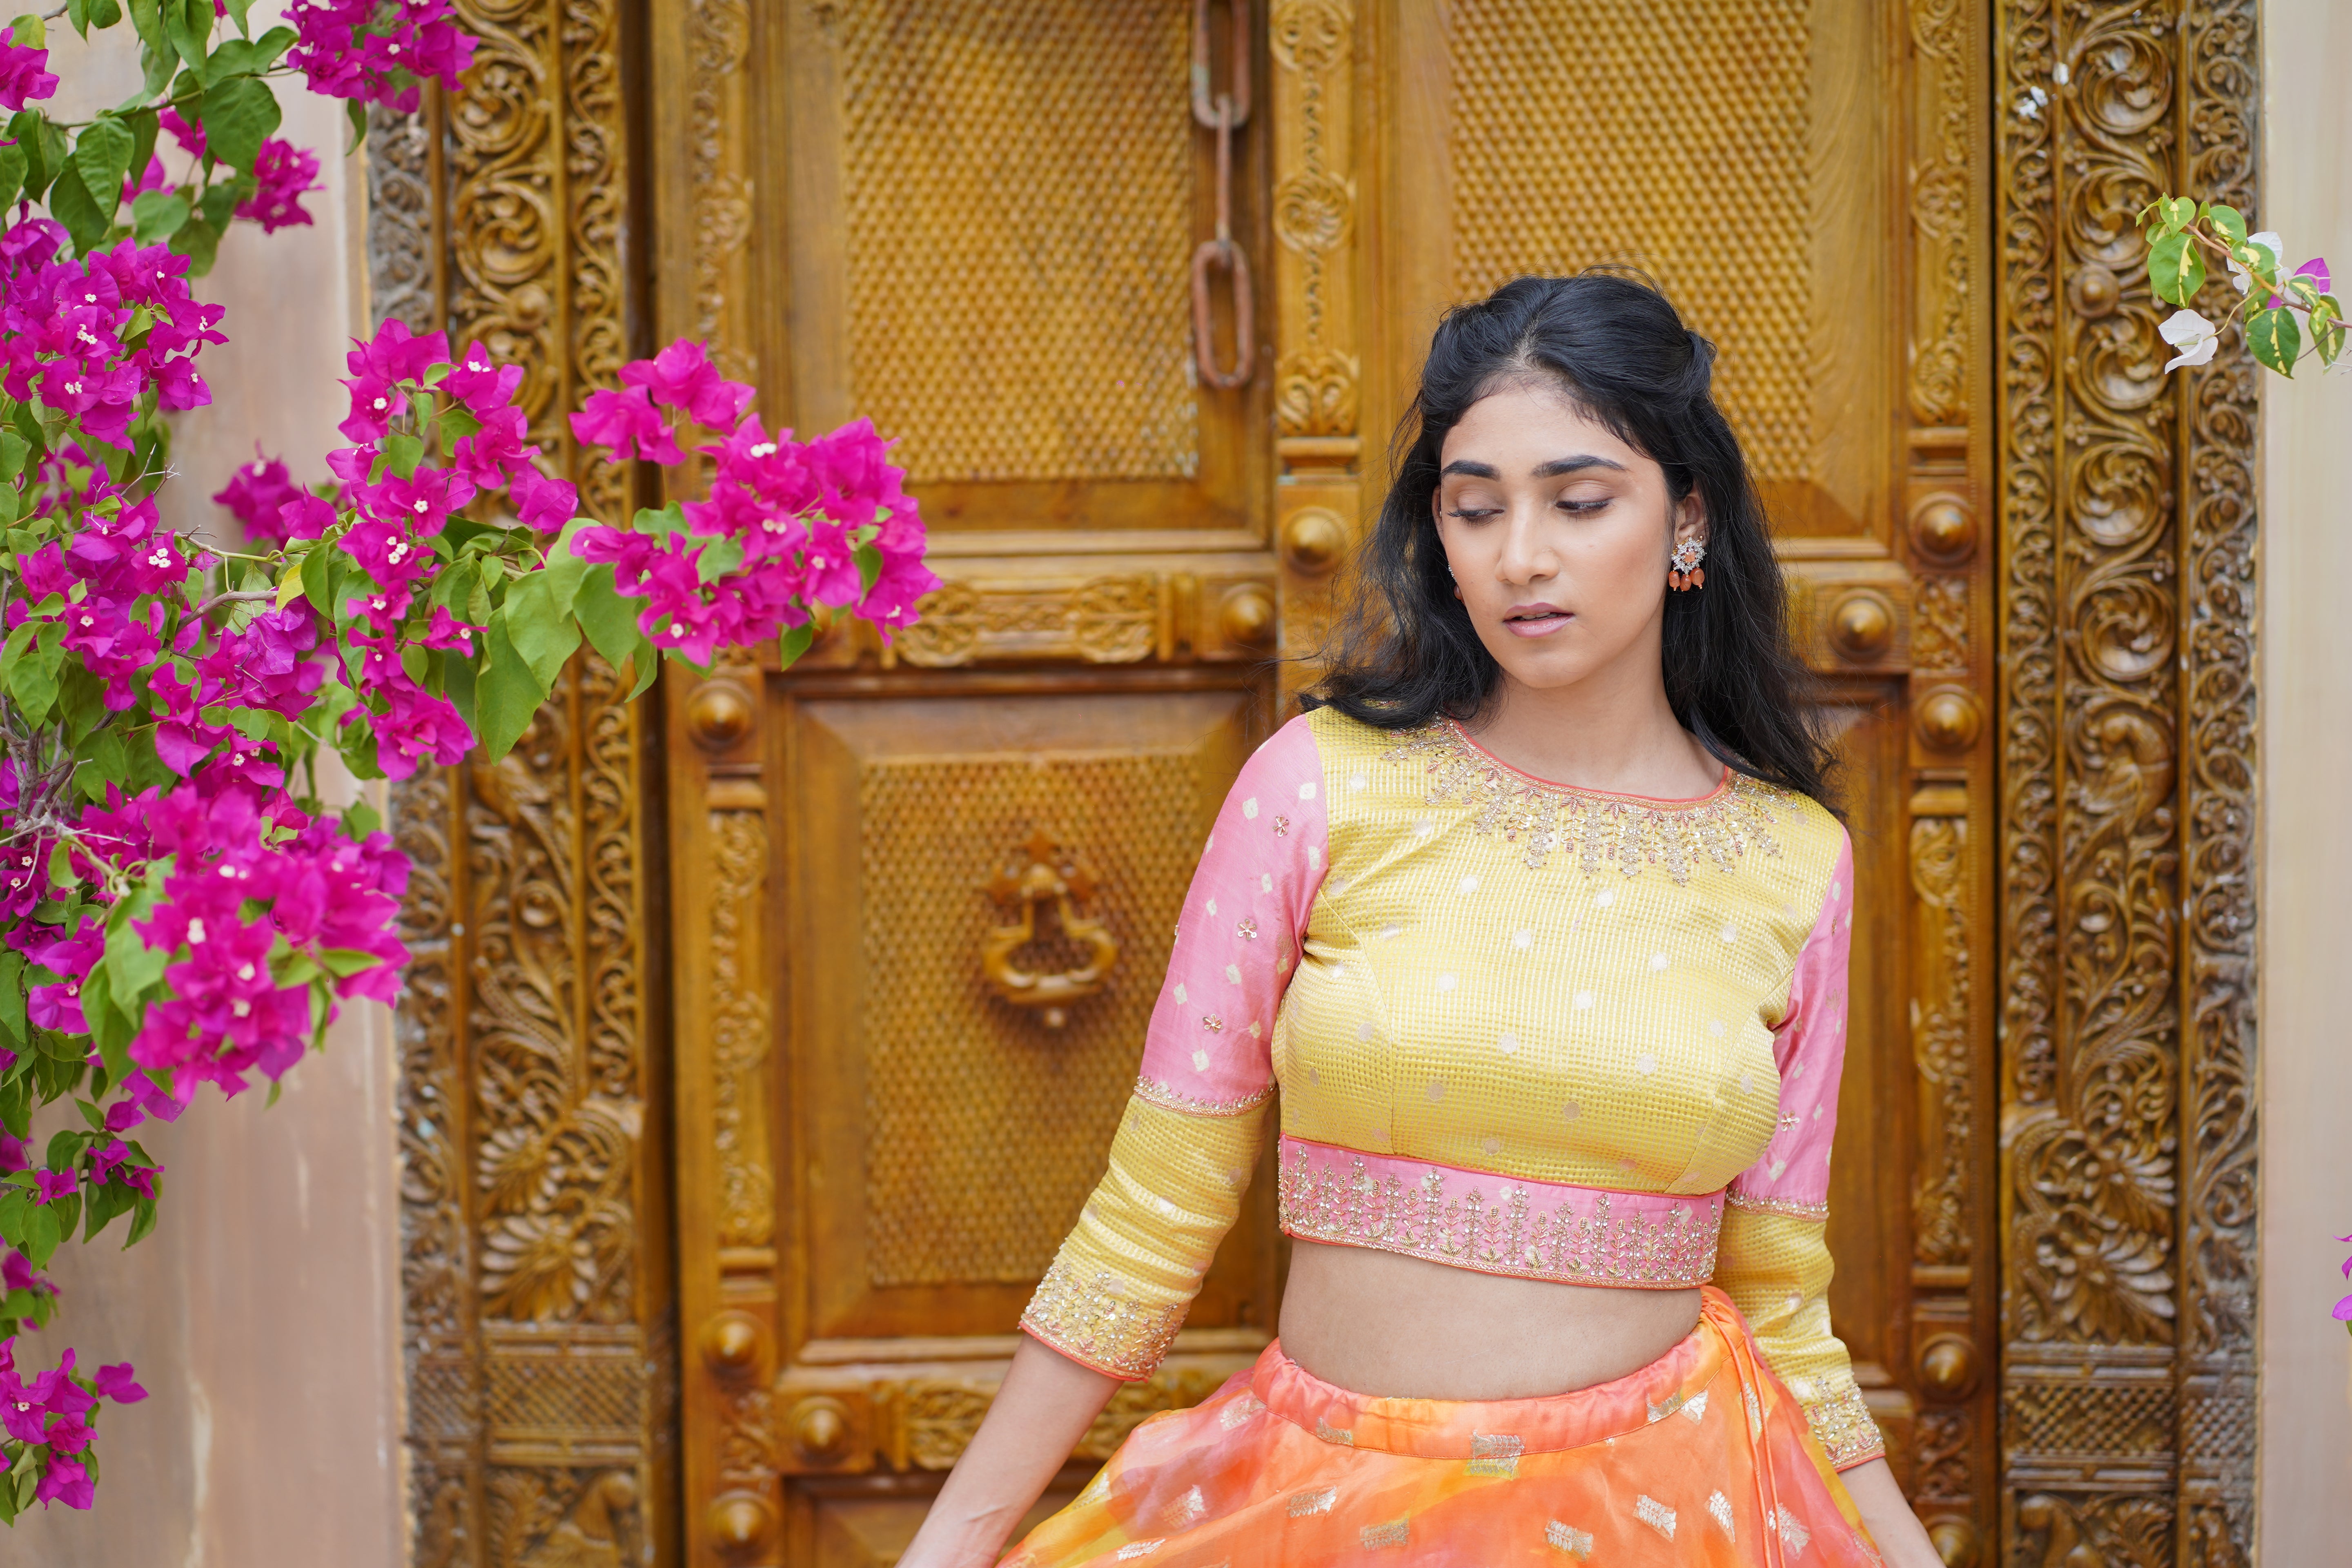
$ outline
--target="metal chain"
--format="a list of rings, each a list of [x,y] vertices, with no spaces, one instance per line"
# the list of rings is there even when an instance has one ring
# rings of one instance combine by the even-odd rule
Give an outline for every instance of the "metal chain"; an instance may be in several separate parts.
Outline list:
[[[1228,0],[1232,44],[1229,90],[1213,96],[1210,55],[1210,0],[1195,0],[1192,65],[1192,104],[1194,120],[1217,135],[1215,172],[1215,237],[1199,245],[1192,260],[1192,284],[1196,368],[1201,380],[1213,387],[1229,391],[1247,384],[1254,371],[1254,293],[1247,258],[1231,237],[1232,146],[1234,132],[1248,121],[1251,106],[1250,53],[1253,35],[1249,0]],[[1217,368],[1212,338],[1211,271],[1221,267],[1229,277],[1234,339],[1233,369]]]

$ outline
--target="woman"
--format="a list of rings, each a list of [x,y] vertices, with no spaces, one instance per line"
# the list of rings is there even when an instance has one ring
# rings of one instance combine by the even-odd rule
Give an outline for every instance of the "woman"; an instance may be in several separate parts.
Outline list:
[[[1521,279],[1446,318],[1434,337],[1396,479],[1363,561],[1364,594],[1317,699],[1244,765],[1203,852],[1109,1169],[1024,1318],[1024,1340],[997,1400],[903,1562],[914,1568],[986,1564],[1122,1380],[1146,1376],[1169,1346],[1259,1155],[1265,1107],[1280,1085],[1279,1214],[1296,1244],[1276,1345],[1202,1405],[1146,1421],[1072,1505],[1034,1531],[1006,1562],[1029,1568],[1150,1559],[1153,1566],[1347,1563],[1937,1563],[1895,1486],[1826,1310],[1825,1196],[1843,1037],[1853,855],[1822,784],[1829,760],[1783,627],[1783,587],[1738,445],[1710,395],[1711,351],[1653,289],[1618,277]]]

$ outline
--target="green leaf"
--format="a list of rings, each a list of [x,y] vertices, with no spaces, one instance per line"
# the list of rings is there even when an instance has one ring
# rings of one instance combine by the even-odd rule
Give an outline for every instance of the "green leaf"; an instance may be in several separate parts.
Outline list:
[[[2333,365],[2340,353],[2346,338],[2346,331],[2340,305],[2333,295],[2322,295],[2312,310],[2309,324],[2314,344],[2325,365]]]
[[[248,33],[248,15],[251,0],[226,0],[229,15],[240,34]]]
[[[106,704],[107,683],[79,658],[61,666],[60,711],[68,726],[68,741],[78,747],[108,715]]]
[[[142,246],[172,238],[187,223],[193,213],[192,204],[186,195],[174,191],[149,191],[137,195],[132,205],[132,237]]]
[[[5,1030],[8,1038],[19,1045],[25,1040],[28,1026],[26,994],[25,961],[21,954],[11,950],[0,955],[0,1030]]]
[[[529,726],[551,688],[541,680],[509,638],[503,617],[494,617],[486,635],[487,658],[478,677],[477,702],[477,732],[487,759],[495,762],[505,755]]]
[[[251,76],[236,76],[220,81],[207,89],[202,101],[201,117],[207,134],[207,151],[221,163],[238,170],[251,170],[262,141],[278,129],[282,116],[274,94],[265,83]],[[209,8],[209,0],[193,0],[194,4]]]
[[[136,1203],[132,1211],[133,1217],[130,1231],[124,1245],[126,1248],[142,1239],[154,1229],[158,1200],[141,1197]],[[156,1179],[159,1194],[163,1178],[159,1175]]]
[[[879,551],[870,542],[856,546],[854,556],[859,569],[862,582],[862,593],[870,594],[885,568],[886,563]]]
[[[780,640],[780,653],[781,668],[789,669],[814,644],[815,628],[813,622],[805,622],[799,626],[787,628],[782,635]]]
[[[28,48],[42,48],[47,47],[45,18],[38,14],[27,13],[16,17],[11,25],[10,35],[12,40],[17,47]]]
[[[217,232],[225,235],[230,228],[236,206],[248,197],[257,186],[250,174],[238,174],[229,178],[216,178],[198,197],[197,210],[206,222]]]
[[[64,226],[74,239],[77,255],[86,255],[102,243],[111,224],[111,211],[102,209],[87,188],[77,167],[67,165],[48,189],[47,204],[52,216]]]
[[[17,144],[26,159],[22,193],[26,200],[38,200],[55,169],[47,158],[48,138],[45,135],[46,119],[38,110],[27,109],[19,111],[10,119],[6,136]]]
[[[206,68],[205,51],[215,16],[211,0],[162,0],[162,18],[167,37],[182,59],[201,71]]]
[[[2203,215],[2212,225],[2217,233],[2222,236],[2226,244],[2242,244],[2247,238],[2249,231],[2242,215],[2235,208],[2225,205],[2207,203],[2202,210]]]
[[[558,603],[560,593],[566,601],[577,588],[576,574],[568,592],[551,579],[551,571],[544,570],[526,574],[510,588],[491,626],[504,628],[509,643],[530,667],[541,688],[541,700],[551,689],[565,663],[581,642],[581,630],[568,602]]]
[[[257,40],[231,39],[224,42],[207,63],[207,78],[216,81],[237,73],[255,74],[269,70],[298,37],[293,29],[281,26],[271,29]]]
[[[126,1009],[142,999],[149,988],[160,983],[172,954],[149,947],[128,919],[117,926],[111,921],[106,935],[105,962],[112,981],[110,994],[116,1006]]]
[[[318,957],[328,972],[338,978],[343,978],[382,966],[383,960],[375,953],[357,950],[339,949],[324,949]]]
[[[346,100],[346,113],[351,128],[351,139],[345,149],[346,157],[358,151],[366,139],[368,129],[368,115],[365,104],[361,100],[355,99]]]
[[[2163,196],[2156,204],[2158,218],[2165,233],[2176,233],[2195,221],[2198,215],[2198,204],[2193,198]]]
[[[120,119],[131,132],[134,142],[129,168],[143,176],[152,163],[160,127],[158,111],[152,106],[120,112]]]
[[[20,1248],[36,1269],[45,1268],[53,1255],[61,1239],[59,1217],[51,1205],[34,1205],[26,1218],[24,1242]]]
[[[361,842],[383,827],[383,816],[364,800],[354,802],[341,811],[340,820],[347,837]]]
[[[2247,325],[2247,340],[2258,362],[2285,377],[2292,378],[2294,364],[2301,353],[2301,333],[2293,311],[2283,308],[2257,310]]]
[[[2204,284],[2206,274],[2203,260],[2193,241],[2185,234],[2175,234],[2156,241],[2150,247],[2147,267],[2151,286],[2158,298],[2178,306],[2185,306]]]
[[[110,115],[101,115],[83,128],[75,146],[73,162],[85,189],[105,211],[109,223],[120,201],[120,195],[130,171],[137,140],[131,127]]]
[[[24,470],[32,447],[15,428],[0,428],[0,479],[15,480]]]
[[[24,146],[11,143],[0,147],[0,206],[12,205],[24,184],[28,166],[27,156]]]
[[[46,721],[58,693],[57,668],[54,661],[44,658],[41,651],[34,650],[14,661],[7,672],[7,689],[16,698],[25,718],[37,723]],[[55,623],[47,623],[44,629],[52,629]]]
[[[117,0],[85,0],[86,12],[91,26],[102,29],[116,26],[122,19],[122,11]]]
[[[173,253],[189,258],[189,277],[202,277],[209,273],[215,260],[220,237],[217,229],[200,216],[188,220],[172,235],[167,247]]]
[[[87,0],[66,0],[66,18],[81,37],[87,38],[89,21]]]
[[[386,471],[404,480],[411,479],[425,456],[424,443],[420,437],[402,432],[394,432],[387,435],[380,444]]]
[[[567,523],[547,554],[547,564],[538,575],[545,579],[554,605],[560,613],[572,614],[577,592],[591,564],[572,552],[578,534],[584,529],[601,526],[594,519],[576,518]]]
[[[641,597],[624,597],[615,589],[615,568],[611,563],[596,563],[582,577],[572,610],[596,652],[616,669],[637,651],[644,640],[636,621],[648,601]]]

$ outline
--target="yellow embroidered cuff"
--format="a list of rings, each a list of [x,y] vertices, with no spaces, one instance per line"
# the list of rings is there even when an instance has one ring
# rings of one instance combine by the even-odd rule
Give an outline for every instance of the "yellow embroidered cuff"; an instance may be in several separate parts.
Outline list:
[[[1131,1098],[1109,1152],[1108,1171],[1089,1198],[1021,1321],[1024,1329],[1053,1348],[1099,1371],[1129,1380],[1149,1376],[1172,1341],[1220,1243],[1238,1216],[1241,1198],[1261,1151],[1266,1100],[1218,1114],[1188,1113],[1139,1092]]]
[[[1147,1377],[1166,1354],[1181,1324],[1190,1299],[1154,1306],[1124,1294],[1113,1276],[1099,1272],[1090,1280],[1080,1280],[1058,1261],[1049,1268],[1021,1320],[1022,1329],[1066,1357],[1112,1376],[1131,1381]]]
[[[1812,1433],[1827,1453],[1833,1468],[1843,1470],[1885,1456],[1884,1439],[1856,1384],[1850,1374],[1816,1380],[1826,1386],[1822,1396],[1802,1405]]]

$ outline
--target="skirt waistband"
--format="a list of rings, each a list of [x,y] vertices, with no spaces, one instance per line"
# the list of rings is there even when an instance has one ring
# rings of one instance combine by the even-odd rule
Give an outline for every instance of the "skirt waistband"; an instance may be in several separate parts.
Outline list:
[[[1727,1296],[1710,1284],[1703,1288],[1701,1318],[1691,1334],[1647,1366],[1607,1383],[1555,1395],[1494,1402],[1372,1397],[1340,1388],[1309,1374],[1284,1353],[1278,1340],[1265,1350],[1250,1374],[1251,1394],[1270,1413],[1332,1444],[1418,1458],[1476,1459],[1570,1450],[1623,1436],[1703,1400],[1727,1358],[1741,1363],[1741,1383],[1751,1387],[1747,1325]]]

